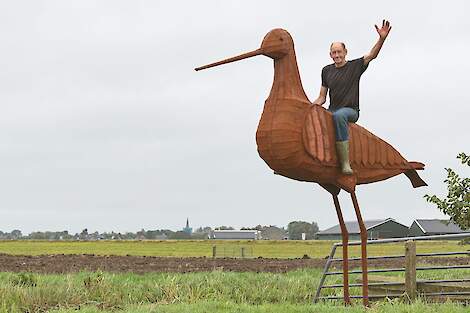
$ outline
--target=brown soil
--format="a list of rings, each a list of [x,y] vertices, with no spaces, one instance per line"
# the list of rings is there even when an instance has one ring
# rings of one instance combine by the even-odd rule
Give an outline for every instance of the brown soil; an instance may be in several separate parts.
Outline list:
[[[20,256],[4,254],[0,254],[0,272],[26,272],[49,273],[65,273],[83,271],[95,271],[100,270],[110,272],[132,272],[136,273],[159,272],[197,272],[219,270],[241,272],[285,272],[302,268],[323,268],[327,260],[306,258],[300,259],[268,259],[264,258],[248,259],[220,258],[215,259],[202,257],[196,258],[155,257],[135,256],[103,256],[84,254],[86,255],[62,255]],[[470,257],[463,258],[446,258],[420,259],[419,263],[427,263],[435,265],[447,265],[470,264]],[[403,267],[403,260],[369,260],[369,267],[392,268]],[[360,267],[359,261],[350,262],[350,267]],[[341,262],[336,262],[332,265],[340,270]]]

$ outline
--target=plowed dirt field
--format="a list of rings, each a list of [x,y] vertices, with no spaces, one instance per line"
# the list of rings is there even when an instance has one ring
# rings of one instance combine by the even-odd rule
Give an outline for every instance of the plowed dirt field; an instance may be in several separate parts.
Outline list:
[[[298,259],[281,259],[259,258],[250,259],[226,258],[187,257],[187,258],[165,257],[121,256],[75,255],[55,255],[23,256],[0,254],[0,272],[25,272],[48,273],[64,273],[84,271],[131,272],[136,273],[159,272],[199,272],[216,270],[242,272],[285,272],[302,268],[323,268],[327,260],[310,258]],[[456,258],[440,257],[442,258],[417,258],[420,263],[447,265],[470,264],[470,257]],[[369,267],[393,268],[403,267],[403,260],[399,259],[389,260],[369,260]],[[360,267],[359,261],[352,261],[350,267]],[[332,264],[337,268],[341,268],[341,262],[336,262]]]

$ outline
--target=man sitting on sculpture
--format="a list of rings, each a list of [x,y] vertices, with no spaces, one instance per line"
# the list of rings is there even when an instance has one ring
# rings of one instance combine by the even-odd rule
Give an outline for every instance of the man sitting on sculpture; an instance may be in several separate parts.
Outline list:
[[[361,76],[367,68],[370,62],[377,57],[381,48],[391,29],[389,21],[384,20],[381,28],[375,25],[376,30],[379,36],[378,40],[369,53],[360,58],[348,61],[346,61],[347,50],[345,44],[341,42],[333,42],[330,47],[330,56],[335,63],[326,66],[322,69],[320,94],[313,104],[322,105],[326,102],[326,97],[329,89],[330,102],[328,110],[332,112],[335,130],[336,145],[336,149],[342,173],[345,174],[353,174],[349,161],[349,143],[348,122],[355,123],[359,117],[359,82]]]

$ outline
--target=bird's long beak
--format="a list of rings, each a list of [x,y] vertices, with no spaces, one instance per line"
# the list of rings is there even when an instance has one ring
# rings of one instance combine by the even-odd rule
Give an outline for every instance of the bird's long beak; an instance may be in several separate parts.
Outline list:
[[[233,57],[220,61],[206,65],[199,67],[195,68],[196,72],[197,71],[217,66],[224,64],[233,62],[238,61],[244,59],[262,54],[263,54],[263,50],[261,48],[256,50],[246,53]]]

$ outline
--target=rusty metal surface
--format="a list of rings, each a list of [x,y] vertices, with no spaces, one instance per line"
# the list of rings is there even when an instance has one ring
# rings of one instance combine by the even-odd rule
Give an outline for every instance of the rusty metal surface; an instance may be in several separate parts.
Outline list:
[[[345,225],[341,210],[339,201],[337,195],[333,193],[333,199],[339,222],[341,227],[343,256],[342,260],[343,276],[343,296],[344,302],[347,306],[351,303],[350,299],[349,286],[349,267],[348,260],[349,262],[348,253],[348,240],[349,234]]]
[[[401,154],[390,145],[358,124],[349,124],[350,138],[350,160],[351,166],[358,170],[363,170],[379,168],[394,169],[404,169],[402,170],[414,169],[414,166],[409,164],[407,160],[401,156]],[[303,130],[303,139],[305,148],[309,155],[328,166],[337,166],[337,159],[335,151],[335,138],[332,118],[332,114],[320,106],[313,106],[308,113]]]

